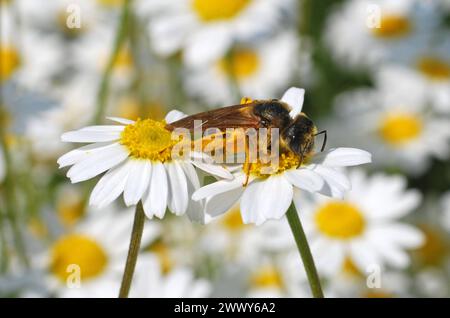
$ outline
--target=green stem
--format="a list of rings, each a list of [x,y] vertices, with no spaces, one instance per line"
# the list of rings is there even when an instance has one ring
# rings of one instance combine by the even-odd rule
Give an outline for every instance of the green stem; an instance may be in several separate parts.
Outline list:
[[[15,189],[16,185],[14,181],[14,177],[12,164],[12,160],[7,143],[5,139],[5,131],[0,128],[0,151],[3,151],[6,169],[6,174],[4,182],[5,198],[5,204],[6,216],[11,226],[12,231],[13,235],[14,243],[18,255],[23,264],[28,268],[29,266],[29,261],[28,259],[25,245],[19,225],[17,217],[19,216],[19,207],[17,203],[16,193]]]
[[[131,0],[124,0],[121,15],[117,29],[112,52],[110,56],[105,70],[103,74],[97,98],[97,107],[96,112],[94,118],[94,123],[100,123],[104,115],[107,103],[107,99],[109,91],[110,82],[110,78],[113,71],[115,62],[124,42],[125,42],[127,32],[127,26],[129,17],[130,7]]]
[[[314,262],[305,234],[294,204],[292,203],[288,210],[286,214],[287,218],[298,248],[301,257],[303,262],[313,296],[313,297],[318,298],[322,298],[324,297],[321,286],[320,281]]]
[[[140,201],[136,207],[135,216],[131,236],[127,259],[125,268],[119,293],[119,298],[127,298],[128,296],[131,285],[136,264],[139,251],[143,232],[145,217],[143,207]]]
[[[310,30],[311,23],[312,5],[310,0],[299,0],[299,15],[300,19],[298,29],[299,27],[299,33],[304,36],[309,35],[310,35],[311,29]]]

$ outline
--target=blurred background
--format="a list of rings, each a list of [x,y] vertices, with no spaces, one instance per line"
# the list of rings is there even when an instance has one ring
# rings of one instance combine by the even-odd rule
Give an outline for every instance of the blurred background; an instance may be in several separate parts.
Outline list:
[[[278,98],[291,86],[306,88],[304,110],[320,128],[329,131],[328,148],[346,146],[363,148],[373,153],[373,163],[350,173],[355,190],[339,204],[323,198],[305,198],[303,216],[327,297],[449,297],[450,289],[450,0],[318,0],[0,0],[1,18],[0,59],[0,297],[115,297],[119,288],[134,214],[120,201],[99,211],[86,205],[94,183],[71,184],[56,164],[57,158],[73,148],[59,140],[62,133],[91,124],[107,123],[106,116],[162,119],[169,110],[178,109],[190,114],[239,102],[244,95],[254,99]],[[237,207],[205,226],[190,223],[186,218],[166,214],[166,218],[147,221],[131,297],[197,297],[220,296],[249,297],[311,297],[297,251],[285,220],[268,222],[261,226],[243,225]],[[361,259],[352,259],[351,244],[364,235],[379,236],[380,245],[372,247],[380,257],[373,259],[374,268],[363,267]],[[363,216],[356,230],[348,215],[350,210]],[[365,231],[382,223],[388,231]],[[371,248],[365,259],[372,259]],[[353,228],[352,233],[338,231]]]

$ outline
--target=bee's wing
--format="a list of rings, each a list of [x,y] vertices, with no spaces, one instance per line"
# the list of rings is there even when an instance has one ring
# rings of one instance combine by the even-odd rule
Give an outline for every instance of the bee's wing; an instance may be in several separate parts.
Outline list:
[[[228,128],[241,128],[245,129],[250,128],[259,128],[260,119],[252,112],[256,103],[248,103],[246,104],[242,104],[220,108],[215,110],[208,111],[192,115],[166,125],[168,129],[173,130],[177,128],[184,128],[188,129],[192,132],[196,129],[202,129],[202,131],[212,128],[216,128],[221,131],[225,131]]]

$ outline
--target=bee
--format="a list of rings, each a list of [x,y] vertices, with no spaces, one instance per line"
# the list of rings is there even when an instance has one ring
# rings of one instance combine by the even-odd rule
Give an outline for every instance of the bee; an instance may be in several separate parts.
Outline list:
[[[166,126],[167,129],[172,130],[179,128],[189,129],[192,133],[196,127],[194,121],[201,121],[201,126],[202,132],[208,129],[217,129],[224,134],[227,128],[242,129],[246,130],[251,129],[267,128],[269,130],[273,128],[279,129],[280,143],[280,151],[290,151],[299,157],[299,167],[304,159],[311,155],[314,150],[315,137],[324,133],[324,137],[321,150],[322,152],[325,148],[327,139],[327,131],[325,130],[318,132],[317,128],[309,117],[304,113],[300,113],[293,118],[290,114],[291,109],[289,105],[282,101],[277,99],[265,100],[251,100],[245,97],[240,104],[221,108],[192,115],[171,123]]]

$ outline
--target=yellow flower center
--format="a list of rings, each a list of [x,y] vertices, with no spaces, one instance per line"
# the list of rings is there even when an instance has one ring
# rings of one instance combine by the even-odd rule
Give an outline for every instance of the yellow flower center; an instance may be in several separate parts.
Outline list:
[[[14,47],[10,46],[0,46],[0,80],[2,81],[8,79],[19,66],[20,64],[20,57],[18,52]]]
[[[428,266],[439,266],[444,263],[447,258],[449,254],[450,246],[448,239],[446,238],[446,234],[437,228],[434,228],[428,225],[420,225],[420,228],[425,236],[425,241],[423,245],[413,252],[414,254],[423,265]]]
[[[240,49],[232,52],[228,58],[222,59],[219,63],[219,68],[224,72],[234,77],[235,79],[240,80],[244,79],[253,75],[257,72],[260,66],[260,59],[258,55],[254,50],[246,49]]]
[[[432,80],[439,81],[444,81],[450,79],[450,64],[447,62],[441,59],[433,57],[422,57],[417,63],[417,68],[426,76]]]
[[[155,254],[156,254],[160,262],[161,268],[162,273],[166,274],[170,272],[174,265],[174,263],[170,254],[170,250],[166,244],[161,241],[159,241],[151,245],[149,250]]]
[[[397,15],[384,15],[381,19],[379,28],[373,28],[374,35],[380,38],[389,39],[400,38],[405,36],[409,34],[411,30],[411,24],[408,18],[403,16]]]
[[[75,200],[63,200],[58,204],[57,209],[58,215],[63,225],[68,226],[68,227],[72,226],[85,215],[85,202],[79,198]]]
[[[148,159],[148,160],[164,162],[170,159],[172,147],[177,143],[177,140],[172,140],[171,132],[165,128],[166,124],[164,121],[157,121],[150,119],[143,120],[139,119],[135,123],[126,126],[121,135],[121,144],[127,147],[132,157],[142,159]]]
[[[356,237],[363,233],[365,226],[365,221],[363,216],[359,209],[354,205],[350,203],[342,201],[331,201],[321,206],[316,213],[315,218],[316,225],[320,232],[332,238],[344,240]]]
[[[97,0],[97,2],[101,5],[106,7],[115,8],[120,7],[123,3],[124,0]]]
[[[250,283],[252,287],[265,288],[272,287],[279,288],[283,288],[283,281],[281,276],[277,270],[274,266],[267,265],[260,268],[257,271],[251,275]]]
[[[350,257],[346,257],[344,261],[342,271],[350,276],[359,277],[364,277],[364,274],[360,271]]]
[[[205,22],[210,22],[231,19],[238,15],[248,6],[251,1],[249,0],[192,0],[192,7],[199,19]]]
[[[89,237],[77,234],[72,234],[61,238],[54,245],[52,249],[50,269],[52,273],[62,281],[65,282],[71,273],[67,271],[70,265],[74,264],[79,266],[82,279],[91,279],[97,277],[104,271],[108,261],[108,257],[102,246],[99,245],[96,241]]]
[[[298,167],[300,160],[299,156],[291,152],[285,152],[280,155],[278,161],[278,165],[274,162],[263,163],[259,161],[255,163],[244,164],[244,171],[248,173],[257,177],[262,178],[268,177],[275,174],[280,174],[287,170],[293,169]],[[308,162],[308,158],[305,158],[302,164],[306,164]]]
[[[382,139],[389,144],[396,146],[403,145],[419,137],[422,131],[423,125],[421,120],[416,116],[412,114],[404,113],[392,113],[385,116],[380,125],[379,132]]]
[[[228,229],[232,231],[237,231],[241,230],[247,226],[247,225],[242,222],[242,218],[240,213],[240,209],[238,207],[230,209],[221,220],[223,226]]]

